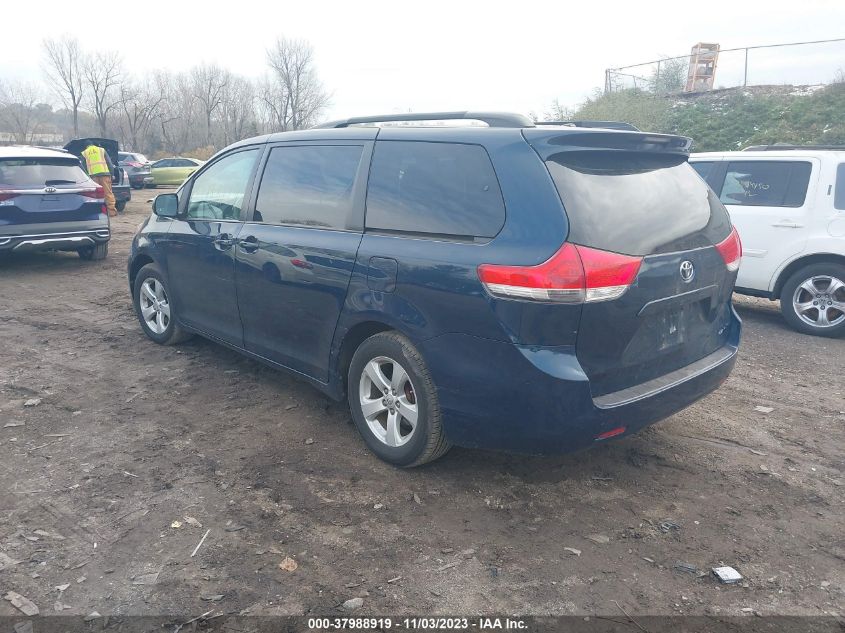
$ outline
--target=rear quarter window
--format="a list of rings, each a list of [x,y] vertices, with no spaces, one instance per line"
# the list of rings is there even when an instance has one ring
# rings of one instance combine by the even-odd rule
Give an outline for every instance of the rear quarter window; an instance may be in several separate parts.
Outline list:
[[[726,176],[720,195],[720,200],[725,204],[745,206],[801,207],[805,202],[812,167],[811,163],[803,161],[735,161],[728,163]]]
[[[0,187],[11,188],[30,188],[43,187],[47,185],[62,185],[82,183],[89,180],[76,158],[18,158],[0,159]]]
[[[499,184],[486,149],[477,145],[412,141],[378,141],[376,145],[371,166],[367,198],[366,229],[465,238],[491,238],[498,234],[505,222],[505,208]]]

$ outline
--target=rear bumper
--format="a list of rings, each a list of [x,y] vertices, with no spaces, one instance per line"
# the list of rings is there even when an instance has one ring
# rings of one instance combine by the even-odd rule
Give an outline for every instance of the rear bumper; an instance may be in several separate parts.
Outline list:
[[[732,311],[730,330],[724,346],[704,359],[648,382],[593,399],[589,380],[578,362],[573,347],[526,347],[459,334],[447,334],[419,343],[437,386],[446,436],[455,445],[533,453],[556,453],[576,450],[597,444],[599,434],[623,427],[628,435],[674,414],[716,389],[729,375],[735,364],[741,329],[739,317]]]
[[[110,238],[110,231],[108,226],[98,228],[79,231],[49,232],[30,232],[18,235],[6,235],[0,234],[0,251],[26,252],[31,251],[58,250],[76,250],[80,248],[89,247],[98,244],[108,242]]]

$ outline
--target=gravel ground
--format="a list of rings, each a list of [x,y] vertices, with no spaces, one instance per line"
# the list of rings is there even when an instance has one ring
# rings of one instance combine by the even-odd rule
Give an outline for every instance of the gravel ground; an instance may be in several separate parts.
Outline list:
[[[339,614],[346,599],[364,598],[356,614],[604,614],[620,612],[616,602],[630,614],[843,614],[845,541],[843,537],[844,341],[808,337],[788,330],[772,302],[737,297],[745,328],[741,354],[733,375],[720,390],[683,412],[643,432],[580,454],[539,458],[454,449],[443,459],[419,470],[399,471],[374,459],[357,436],[346,409],[293,379],[200,338],[176,347],[160,347],[145,339],[130,307],[125,268],[130,237],[149,209],[146,192],[136,193],[125,214],[115,221],[109,259],[85,263],[73,254],[42,254],[0,258],[0,516],[0,590],[25,595],[44,613],[137,615],[218,612],[254,614]],[[720,564],[735,566],[745,577],[739,585],[721,585],[706,572]],[[7,600],[0,600],[0,616],[20,614]]]

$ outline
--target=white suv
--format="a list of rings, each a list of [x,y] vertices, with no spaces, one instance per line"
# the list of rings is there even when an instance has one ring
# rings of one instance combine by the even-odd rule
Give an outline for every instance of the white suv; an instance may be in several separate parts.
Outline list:
[[[797,330],[809,334],[825,336],[841,336],[845,331],[845,146],[838,147],[773,145],[752,148],[738,152],[697,153],[690,156],[690,163],[708,183],[728,210],[742,240],[743,253],[737,281],[737,292],[781,301],[781,310],[788,323]]]

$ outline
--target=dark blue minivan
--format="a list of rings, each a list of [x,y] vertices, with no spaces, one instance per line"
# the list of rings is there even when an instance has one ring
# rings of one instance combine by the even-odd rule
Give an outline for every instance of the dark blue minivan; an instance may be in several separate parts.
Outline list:
[[[689,138],[579,124],[538,125],[519,115],[459,112],[350,119],[305,131],[274,134],[242,141],[221,151],[173,193],[157,196],[153,213],[134,238],[128,265],[130,291],[139,320],[149,339],[169,345],[196,333],[296,374],[338,400],[346,395],[355,423],[366,443],[382,459],[403,467],[434,460],[454,445],[537,453],[568,451],[634,432],[685,407],[721,385],[734,366],[741,324],[730,303],[742,248],[724,207],[688,164]]]

